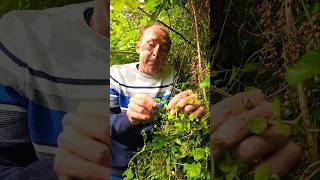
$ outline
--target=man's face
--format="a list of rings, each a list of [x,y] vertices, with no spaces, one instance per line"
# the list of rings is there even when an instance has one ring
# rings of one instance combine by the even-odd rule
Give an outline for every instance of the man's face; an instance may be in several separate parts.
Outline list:
[[[139,71],[148,74],[153,75],[159,72],[166,59],[169,49],[169,45],[167,41],[168,38],[166,34],[163,29],[159,26],[153,26],[147,29],[146,29],[136,48],[136,50],[139,55]]]

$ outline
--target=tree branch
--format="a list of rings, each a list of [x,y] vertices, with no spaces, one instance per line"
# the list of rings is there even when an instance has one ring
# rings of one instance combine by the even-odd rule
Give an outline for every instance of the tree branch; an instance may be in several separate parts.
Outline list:
[[[190,45],[195,48],[197,47],[194,45],[188,40],[180,33],[175,30],[168,25],[163,22],[159,20],[156,20],[157,22],[161,24],[167,28],[172,31],[179,36]],[[138,7],[139,10],[145,14],[150,17],[152,17],[152,15],[142,9],[143,8]]]

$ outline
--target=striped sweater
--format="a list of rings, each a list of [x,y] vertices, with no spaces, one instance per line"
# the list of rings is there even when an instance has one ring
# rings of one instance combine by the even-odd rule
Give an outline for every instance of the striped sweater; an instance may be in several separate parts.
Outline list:
[[[93,2],[42,10],[12,11],[0,19],[0,179],[27,179],[31,178],[48,179],[56,179],[55,175],[52,169],[52,162],[57,146],[57,137],[62,130],[61,122],[65,114],[76,109],[80,102],[91,100],[107,101],[106,91],[109,80],[107,80],[108,72],[108,39],[92,30],[88,25],[88,20],[93,11]]]
[[[130,63],[132,64],[118,65],[114,65],[110,67],[110,158],[111,176],[122,176],[123,171],[127,168],[127,165],[134,152],[143,145],[143,140],[140,133],[143,128],[147,133],[152,127],[152,123],[148,123],[136,125],[131,125],[128,120],[126,113],[130,99],[130,98],[136,94],[145,94],[153,98],[168,99],[172,93],[172,89],[176,79],[176,73],[172,67],[162,67],[161,72],[152,76],[138,71],[138,63]]]

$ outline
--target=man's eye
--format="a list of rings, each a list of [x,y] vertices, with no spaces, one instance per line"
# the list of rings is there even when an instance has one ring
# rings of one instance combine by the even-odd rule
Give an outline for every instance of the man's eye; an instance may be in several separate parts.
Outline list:
[[[156,45],[156,43],[152,41],[149,41],[147,44],[148,47],[155,47]]]

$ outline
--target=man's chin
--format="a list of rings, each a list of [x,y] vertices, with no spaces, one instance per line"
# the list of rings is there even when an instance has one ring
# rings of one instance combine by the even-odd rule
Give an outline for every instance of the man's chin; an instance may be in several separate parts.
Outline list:
[[[148,74],[153,75],[157,74],[160,70],[161,69],[155,68],[148,68]]]

